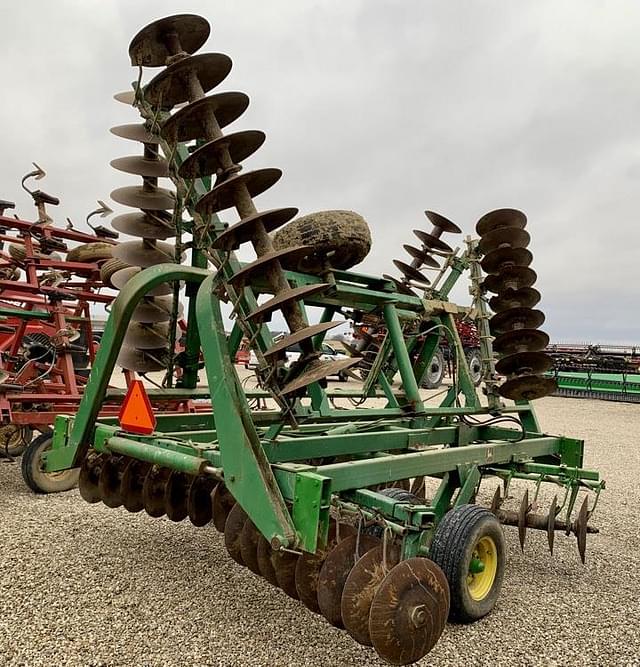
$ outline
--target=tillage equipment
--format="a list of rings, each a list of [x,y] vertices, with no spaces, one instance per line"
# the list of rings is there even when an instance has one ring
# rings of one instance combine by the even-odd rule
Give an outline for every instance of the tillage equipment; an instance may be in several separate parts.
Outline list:
[[[297,208],[258,210],[253,200],[281,179],[279,169],[242,170],[239,163],[260,148],[265,136],[258,130],[223,132],[249,105],[242,92],[207,93],[223,81],[231,69],[231,60],[221,53],[194,54],[209,38],[209,23],[199,16],[179,15],[155,21],[136,34],[128,52],[140,75],[129,98],[144,118],[145,144],[160,145],[176,190],[176,219],[191,249],[191,265],[156,264],[127,279],[115,301],[78,414],[56,420],[51,449],[43,454],[48,472],[80,468],[79,490],[85,500],[203,526],[211,522],[223,535],[230,556],[374,650],[391,664],[410,664],[433,648],[449,619],[470,623],[488,614],[496,603],[504,574],[505,546],[501,524],[516,526],[523,546],[528,527],[546,531],[551,549],[556,531],[575,535],[583,561],[589,520],[603,483],[596,472],[583,468],[583,441],[543,433],[530,402],[554,391],[554,381],[544,375],[550,367],[536,289],[525,214],[509,208],[483,216],[470,236],[455,250],[440,237],[460,229],[446,218],[428,212],[433,228],[419,230],[420,248],[411,247],[412,264],[396,261],[401,278],[371,276],[349,271],[369,244],[360,217],[348,212],[329,212],[293,221]],[[186,283],[188,324],[179,385],[163,391],[199,396],[198,371],[203,367],[211,396],[211,413],[158,415],[156,425],[96,418],[135,308],[159,285],[177,281]],[[360,392],[329,390],[325,379],[352,366],[359,359],[321,360],[319,351],[324,334],[346,318],[360,323],[367,314],[384,322],[385,333]],[[232,362],[242,337],[248,338],[260,361],[259,380],[272,408],[253,412]],[[443,335],[451,352],[455,373],[439,402],[426,399],[419,389]],[[480,387],[474,384],[455,323],[464,316],[477,324],[482,367]],[[525,480],[534,485],[515,511],[503,503],[512,480]],[[473,304],[466,308],[448,300],[452,289],[462,276],[467,277]],[[489,508],[475,503],[481,481],[491,478],[500,482]],[[538,493],[544,482],[559,490],[546,514],[538,511]],[[277,311],[287,323],[289,334],[274,343],[267,325]],[[295,343],[303,350],[298,361],[285,368],[285,350]],[[221,302],[230,303],[235,326],[227,336]],[[251,244],[256,259],[242,264],[234,250]],[[323,308],[319,323],[309,323],[305,306]],[[236,210],[239,220],[225,224],[217,214]],[[144,68],[163,68],[144,85]],[[280,228],[277,247],[270,232]],[[359,231],[349,237],[349,220]]]

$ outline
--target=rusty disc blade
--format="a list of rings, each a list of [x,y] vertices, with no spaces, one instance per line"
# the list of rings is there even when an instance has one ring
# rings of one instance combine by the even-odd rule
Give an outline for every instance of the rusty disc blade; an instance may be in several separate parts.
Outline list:
[[[133,513],[141,511],[144,507],[142,499],[142,492],[144,480],[148,471],[151,467],[151,464],[146,462],[131,458],[123,473],[121,485],[122,504],[126,510]]]
[[[404,275],[407,280],[411,280],[424,285],[430,285],[430,280],[426,276],[417,269],[400,260],[393,260],[393,263],[400,272]]]
[[[172,469],[165,486],[164,495],[164,504],[166,515],[171,521],[178,522],[182,521],[188,516],[187,499],[189,489],[192,480],[189,475]]]
[[[276,310],[280,310],[285,306],[294,302],[303,301],[305,297],[309,297],[315,294],[325,291],[330,286],[327,282],[318,284],[308,285],[289,289],[279,293],[274,297],[261,305],[254,311],[249,314],[245,319],[258,323],[270,321],[272,315]]]
[[[573,527],[577,539],[579,554],[583,565],[585,564],[586,558],[586,540],[589,514],[588,509],[588,499],[585,497]]]
[[[121,103],[133,106],[135,102],[135,91],[131,90],[127,90],[129,91],[124,91],[116,93],[112,96],[115,100]]]
[[[500,248],[527,248],[530,242],[530,235],[525,230],[516,228],[500,228],[490,232],[480,238],[478,248],[482,254],[488,254]]]
[[[288,381],[280,391],[284,395],[295,392],[307,386],[324,378],[338,375],[342,372],[360,363],[361,359],[359,358],[350,358],[324,361],[319,359],[314,359],[304,367],[303,371],[292,380]]]
[[[111,277],[111,283],[115,289],[122,290],[128,282],[142,270],[140,267],[126,267],[114,273]],[[173,283],[163,283],[149,290],[148,296],[165,296],[173,293]]]
[[[152,190],[147,190],[142,186],[127,186],[118,188],[111,192],[110,197],[116,202],[126,206],[152,211],[173,209],[175,204],[175,193],[166,189],[157,187]]]
[[[492,310],[497,313],[513,308],[519,307],[532,308],[540,301],[541,297],[540,292],[531,287],[516,290],[508,289],[501,293],[500,296],[494,296],[489,300],[489,304]]]
[[[244,266],[230,278],[230,282],[239,288],[241,288],[255,276],[262,278],[272,263],[278,262],[282,265],[289,259],[293,259],[308,256],[312,251],[308,246],[294,246],[285,249],[273,251],[260,256],[254,261]]]
[[[224,533],[226,520],[229,513],[235,504],[235,499],[223,482],[219,482],[214,490],[212,494],[212,518],[214,526],[218,532]]]
[[[112,219],[111,226],[118,231],[131,236],[153,239],[163,239],[175,237],[177,232],[173,223],[171,214],[163,211],[139,211],[119,215]]]
[[[535,329],[541,326],[545,320],[544,314],[539,310],[527,308],[513,308],[501,312],[493,316],[490,321],[490,329],[493,334],[504,333],[508,331],[519,329]]]
[[[256,237],[256,227],[261,224],[268,233],[280,227],[288,222],[297,215],[299,209],[292,207],[262,211],[246,217],[228,228],[223,232],[213,241],[212,247],[227,251],[235,250],[243,243],[250,241]]]
[[[296,567],[300,554],[283,550],[272,550],[271,555],[271,560],[275,573],[277,584],[287,595],[293,599],[298,599],[298,595],[295,583],[295,573]]]
[[[189,79],[194,74],[198,79],[204,93],[214,88],[225,79],[232,67],[232,61],[227,55],[219,53],[206,53],[187,57],[172,64],[155,76],[144,88],[144,97],[150,104],[167,108],[171,108],[176,105],[190,100],[190,88]]]
[[[251,520],[247,519],[243,526],[240,538],[240,550],[242,559],[245,565],[253,572],[259,575],[261,574],[258,561],[257,549],[258,545],[258,539],[261,534]]]
[[[99,481],[102,467],[109,457],[109,455],[91,451],[85,457],[81,465],[78,480],[78,486],[81,497],[88,503],[96,503],[101,501],[101,497],[99,489]]]
[[[161,129],[161,135],[171,143],[192,141],[206,138],[211,119],[214,115],[220,129],[224,127],[237,119],[248,108],[249,98],[244,92],[224,92],[202,98],[189,104],[175,113],[164,122]]]
[[[139,240],[141,241],[131,241],[120,243],[113,247],[112,256],[125,262],[131,267],[136,267],[147,268],[158,264],[169,263],[176,263],[175,252],[175,246],[165,242],[156,240],[152,241]],[[180,257],[183,262],[186,256],[184,252]]]
[[[557,509],[557,495],[554,495],[549,511],[547,519],[547,535],[550,552],[553,556],[554,541],[555,535],[555,524]]]
[[[553,361],[550,356],[542,352],[522,352],[516,354],[504,357],[496,363],[496,372],[501,375],[508,376],[517,374],[522,375],[535,375],[542,374],[549,370],[553,367]]]
[[[424,265],[431,268],[439,268],[440,266],[438,262],[434,259],[425,251],[415,247],[408,244],[404,244],[403,247],[406,252],[414,259],[420,262],[420,264]]]
[[[144,124],[127,124],[111,127],[110,132],[116,136],[129,140],[151,144],[159,144],[160,139],[158,135],[152,133],[146,128]]]
[[[128,459],[122,456],[110,456],[102,463],[98,483],[98,491],[103,502],[107,507],[114,508],[118,507],[122,505],[121,482],[124,471],[128,463]]]
[[[142,497],[143,505],[146,513],[153,518],[159,518],[165,514],[165,507],[164,498],[166,485],[170,473],[170,469],[161,467],[157,465],[153,465],[149,470],[143,482]]]
[[[486,214],[479,219],[476,225],[476,231],[479,236],[484,236],[488,233],[500,228],[511,228],[524,229],[527,223],[527,217],[522,211],[510,208],[497,209]]]
[[[507,247],[505,248],[499,248],[488,253],[481,261],[481,266],[484,272],[488,274],[500,273],[505,269],[511,266],[529,267],[533,259],[532,253],[528,250],[524,248],[513,248]]]
[[[232,559],[240,565],[244,565],[241,552],[241,537],[244,524],[249,517],[242,508],[239,503],[236,503],[228,514],[225,524],[224,534],[225,546]]]
[[[496,337],[493,343],[494,351],[502,355],[508,355],[520,352],[537,351],[541,351],[545,349],[549,343],[549,338],[547,334],[537,329],[521,329],[503,333]]]
[[[413,232],[423,244],[426,247],[436,251],[447,253],[453,252],[453,248],[439,238],[434,236],[431,234],[422,230],[413,230]]]
[[[182,178],[191,179],[200,178],[216,174],[220,170],[224,168],[222,161],[222,153],[227,150],[233,163],[238,164],[247,158],[260,148],[266,139],[264,132],[257,130],[245,130],[220,137],[205,144],[193,152],[180,166],[178,173]]]
[[[225,180],[199,199],[196,205],[196,211],[202,215],[213,214],[235,206],[237,188],[244,186],[252,198],[261,194],[273,186],[282,177],[282,170],[274,168],[266,168],[258,170],[240,173]]]
[[[168,322],[156,323],[147,323],[131,322],[128,327],[125,336],[123,344],[125,346],[140,349],[161,349],[163,345],[167,345],[170,338],[170,325]]]
[[[212,519],[212,493],[216,485],[216,480],[208,475],[197,475],[193,480],[189,488],[187,496],[187,510],[189,519],[192,524],[197,527],[201,527],[209,523]]]
[[[504,397],[515,401],[522,400],[530,401],[541,398],[553,393],[557,388],[557,383],[554,378],[537,376],[538,375],[522,375],[506,381],[505,383],[498,388],[499,394]]]
[[[435,227],[438,228],[444,232],[454,233],[456,234],[461,233],[462,230],[454,223],[447,218],[435,212],[426,210],[424,212],[426,216]]]
[[[486,277],[482,284],[487,291],[494,293],[499,294],[508,289],[512,289],[517,290],[523,288],[532,286],[535,282],[537,278],[537,274],[531,269],[527,267],[522,267],[512,266],[503,270],[498,274],[493,274]]]
[[[341,611],[341,599],[344,586],[350,571],[359,558],[367,552],[381,543],[379,539],[370,535],[362,534],[347,537],[336,545],[328,554],[322,566],[318,579],[318,604],[321,612],[330,623],[337,627],[343,627]]]
[[[431,560],[424,558],[411,558],[401,562],[392,569],[380,585],[372,601],[369,623],[369,630],[373,646],[382,659],[395,665],[403,665],[415,662],[424,656],[434,647],[444,630],[450,607],[450,596],[448,582],[442,570]]]
[[[177,14],[154,21],[140,30],[131,41],[128,52],[130,57],[132,66],[157,67],[165,65],[167,58],[175,54],[178,48],[185,53],[192,54],[204,45],[210,34],[210,26],[208,21],[200,16],[192,14]]]
[[[145,350],[139,350],[135,348],[127,347],[122,346],[116,362],[121,368],[135,372],[144,373],[159,371],[165,369],[167,364],[168,348]]]
[[[260,534],[258,538],[257,551],[257,559],[260,575],[273,585],[278,586],[276,575],[271,558],[272,549],[268,540]]]
[[[110,165],[117,170],[127,173],[150,178],[156,178],[169,177],[168,162],[163,158],[155,159],[142,156],[126,156],[111,160]]]
[[[276,355],[284,351],[291,346],[313,337],[319,334],[323,333],[340,324],[340,321],[330,321],[317,323],[303,328],[282,338],[264,352],[265,357]]]
[[[150,323],[167,321],[171,319],[172,312],[173,296],[157,296],[159,297],[144,298],[134,310],[132,317],[132,321]],[[182,318],[184,309],[180,302],[178,310],[178,317]]]
[[[324,549],[320,549],[314,553],[303,552],[296,563],[295,578],[295,584],[299,599],[307,608],[316,613],[321,613],[317,598],[319,574],[325,559],[328,554],[338,542],[338,538],[342,539],[355,534],[355,528],[349,524],[341,523],[337,532],[337,525],[335,520],[331,519],[329,529],[327,544]]]
[[[501,488],[498,484],[494,493],[490,507],[490,511],[495,515],[502,504]]]
[[[382,544],[370,550],[357,561],[351,570],[346,580],[341,600],[341,614],[345,629],[358,643],[369,646],[372,644],[369,629],[369,619],[371,606],[378,588],[389,572],[399,561],[400,556],[399,549],[388,546],[386,556],[386,567]]]

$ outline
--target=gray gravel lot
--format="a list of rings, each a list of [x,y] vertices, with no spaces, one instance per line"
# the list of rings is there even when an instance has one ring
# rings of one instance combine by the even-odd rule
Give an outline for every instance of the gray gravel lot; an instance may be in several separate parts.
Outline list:
[[[18,465],[0,462],[0,665],[271,665],[381,665],[373,650],[358,646],[345,634],[228,558],[221,536],[211,527],[197,529],[190,526],[84,503],[76,491],[56,496],[34,496],[23,485]],[[637,439],[640,428],[640,406],[557,398],[539,400],[537,411],[545,430],[587,439],[587,466],[599,469],[608,483],[593,521],[602,532],[588,538],[587,565],[581,566],[574,539],[557,534],[555,556],[548,554],[545,534],[529,531],[525,553],[521,555],[515,529],[506,529],[508,548],[507,571],[500,601],[493,614],[473,626],[448,626],[437,646],[419,665],[640,665],[640,450]],[[488,500],[496,484],[484,488],[483,499]]]

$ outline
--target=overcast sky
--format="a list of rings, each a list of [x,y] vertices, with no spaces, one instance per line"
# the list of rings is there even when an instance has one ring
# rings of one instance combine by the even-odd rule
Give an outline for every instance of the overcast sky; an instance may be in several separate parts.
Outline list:
[[[174,13],[194,11],[212,23],[212,36],[203,50],[230,54],[235,66],[218,90],[242,90],[252,98],[249,110],[231,128],[265,130],[267,142],[245,167],[279,166],[285,172],[281,182],[256,201],[260,207],[297,206],[304,213],[335,207],[361,212],[372,228],[374,247],[360,270],[374,273],[389,272],[416,227],[429,229],[423,209],[440,211],[469,233],[482,213],[504,205],[526,211],[547,330],[553,340],[639,343],[638,284],[640,172],[640,3],[635,1],[557,0],[448,1],[406,0],[260,1],[148,2],[2,0],[3,33],[0,48],[2,75],[0,197],[17,201],[20,215],[32,220],[29,201],[18,185],[35,160],[49,172],[39,186],[63,200],[54,215],[60,223],[67,215],[79,224],[98,198],[107,199],[111,189],[137,181],[109,167],[110,158],[137,153],[136,145],[110,135],[108,127],[135,120],[135,111],[112,100],[113,93],[127,88],[136,75],[126,52],[132,36],[150,20]]]

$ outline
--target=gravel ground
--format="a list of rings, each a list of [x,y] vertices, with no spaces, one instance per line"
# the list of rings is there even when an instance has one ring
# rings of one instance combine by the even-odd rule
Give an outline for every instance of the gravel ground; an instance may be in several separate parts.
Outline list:
[[[197,529],[190,526],[84,503],[76,491],[54,496],[35,496],[23,485],[18,464],[0,463],[0,665],[154,665],[382,665],[372,650],[358,646],[347,636],[246,569],[238,566],[227,556],[221,536],[211,527]],[[548,397],[536,404],[544,430],[587,439],[587,466],[599,469],[608,483],[593,520],[602,533],[589,536],[586,567],[580,563],[574,538],[557,534],[555,556],[548,554],[545,534],[529,531],[525,554],[520,553],[516,529],[507,528],[508,562],[501,598],[492,615],[471,626],[448,625],[438,645],[419,665],[640,665],[640,518],[637,505],[640,498],[640,451],[634,438],[640,429],[639,406]],[[488,501],[496,483],[481,493]]]

